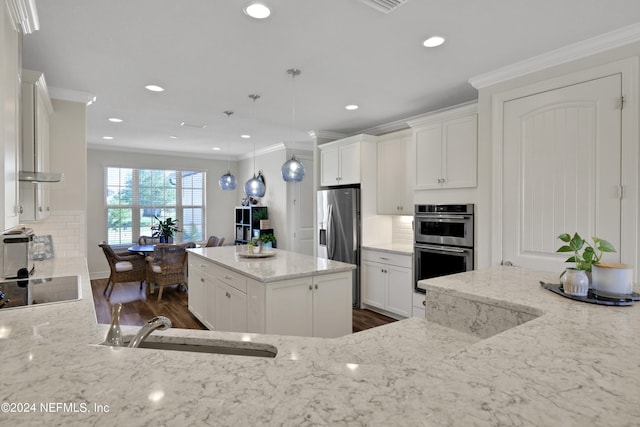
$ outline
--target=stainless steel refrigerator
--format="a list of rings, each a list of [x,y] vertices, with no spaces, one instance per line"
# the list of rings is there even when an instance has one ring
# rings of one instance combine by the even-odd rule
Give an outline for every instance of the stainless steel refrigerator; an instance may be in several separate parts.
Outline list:
[[[326,258],[347,263],[355,264],[359,267],[354,270],[352,292],[354,308],[360,308],[360,257],[361,235],[360,210],[360,188],[338,188],[336,189],[320,190],[317,194],[317,218],[319,223],[318,232],[318,257]]]

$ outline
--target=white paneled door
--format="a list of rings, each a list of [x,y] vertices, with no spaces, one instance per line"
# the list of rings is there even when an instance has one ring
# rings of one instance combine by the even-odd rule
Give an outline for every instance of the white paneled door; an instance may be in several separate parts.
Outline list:
[[[503,231],[503,260],[520,266],[560,272],[567,255],[555,253],[561,242],[557,238],[558,234],[578,232],[585,238],[596,236],[610,241],[616,248],[620,248],[621,226],[621,74],[608,76],[504,102],[503,153]],[[611,261],[620,260],[617,252],[606,259]]]

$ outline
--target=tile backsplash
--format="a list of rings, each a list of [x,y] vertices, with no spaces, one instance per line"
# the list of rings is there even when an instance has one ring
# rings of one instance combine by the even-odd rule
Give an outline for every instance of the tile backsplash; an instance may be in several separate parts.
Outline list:
[[[36,235],[51,235],[53,244],[54,257],[86,257],[86,211],[51,211],[50,216],[46,219],[38,222],[21,224],[27,227],[33,229]]]
[[[414,241],[413,226],[413,216],[393,216],[392,223],[392,243],[397,244],[402,244],[413,245]]]

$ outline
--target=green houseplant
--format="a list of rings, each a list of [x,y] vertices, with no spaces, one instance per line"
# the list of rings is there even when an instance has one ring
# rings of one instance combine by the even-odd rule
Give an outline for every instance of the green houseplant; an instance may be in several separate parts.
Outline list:
[[[576,232],[572,237],[570,234],[564,233],[557,237],[566,244],[560,247],[556,252],[573,252],[573,256],[569,257],[565,262],[575,262],[575,268],[579,270],[583,270],[591,272],[593,264],[597,264],[601,259],[604,252],[617,252],[611,243],[603,239],[596,237],[592,237],[593,245],[586,241]]]
[[[615,252],[615,248],[608,241],[592,236],[593,246],[582,238],[577,232],[572,236],[565,232],[557,237],[566,244],[560,247],[556,252],[573,252],[573,255],[566,260],[566,262],[574,262],[575,266],[566,269],[560,276],[560,281],[562,285],[562,289],[566,294],[578,296],[587,296],[591,286],[591,275],[592,266],[600,261],[604,252]]]
[[[154,215],[155,220],[159,223],[151,225],[151,229],[153,232],[152,237],[159,237],[161,243],[168,243],[172,241],[175,233],[180,231],[177,225],[178,220],[170,217],[167,217],[164,221],[159,219],[158,217]]]
[[[264,248],[267,248],[267,250],[270,250],[273,246],[276,240],[274,235],[270,233],[267,233],[260,236],[260,241],[261,239]]]

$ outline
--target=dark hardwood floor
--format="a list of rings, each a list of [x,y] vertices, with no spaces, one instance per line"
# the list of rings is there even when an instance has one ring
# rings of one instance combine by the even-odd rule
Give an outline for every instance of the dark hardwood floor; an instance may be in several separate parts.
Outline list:
[[[169,318],[175,328],[194,329],[207,329],[188,311],[188,293],[180,290],[176,287],[165,288],[161,302],[157,302],[157,293],[147,299],[144,286],[141,290],[139,283],[135,282],[117,284],[111,295],[110,302],[103,293],[108,279],[98,279],[91,281],[95,307],[98,322],[107,324],[111,323],[111,304],[122,303],[122,308],[120,321],[121,325],[141,326],[149,319],[160,314]],[[390,323],[396,320],[365,309],[354,309],[352,319],[353,333]]]

